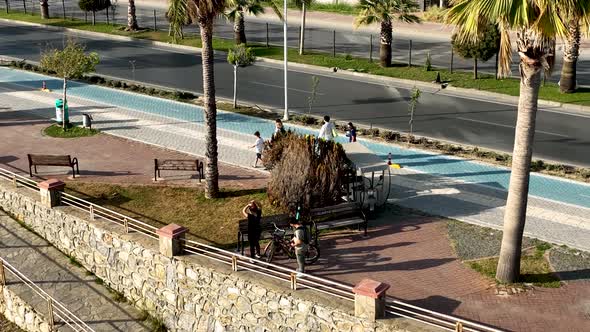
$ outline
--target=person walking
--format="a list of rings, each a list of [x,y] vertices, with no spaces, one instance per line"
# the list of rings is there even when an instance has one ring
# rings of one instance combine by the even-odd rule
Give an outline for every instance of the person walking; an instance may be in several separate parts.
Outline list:
[[[262,153],[264,149],[264,140],[262,139],[259,131],[257,131],[253,134],[256,138],[255,144],[249,148],[255,148],[256,157],[255,162],[253,166],[255,168],[259,166],[257,166],[259,159],[262,164]]]
[[[307,254],[309,241],[309,236],[307,228],[303,225],[295,217],[289,221],[290,225],[294,230],[294,236],[292,240],[291,245],[295,248],[295,252],[297,261],[297,278],[302,278],[305,271],[305,258]]]
[[[334,138],[338,136],[337,135],[336,131],[332,122],[330,122],[330,118],[328,115],[324,116],[324,123],[320,130],[319,134],[319,138],[321,139],[328,140],[334,140]]]
[[[349,138],[349,142],[356,142],[356,128],[353,124],[352,122],[349,122],[347,126],[348,128],[346,136]]]
[[[250,256],[253,258],[260,258],[260,245],[259,243],[261,235],[261,228],[260,221],[261,223],[262,210],[260,206],[256,201],[252,200],[243,208],[242,213],[244,217],[248,219],[248,238],[250,249]]]

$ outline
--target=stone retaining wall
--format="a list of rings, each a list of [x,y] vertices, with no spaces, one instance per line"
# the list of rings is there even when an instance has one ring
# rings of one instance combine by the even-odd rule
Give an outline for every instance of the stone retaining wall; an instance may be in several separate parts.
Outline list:
[[[234,272],[226,265],[192,255],[170,258],[159,254],[157,241],[138,234],[124,234],[123,227],[104,221],[89,221],[84,213],[71,207],[46,208],[41,204],[37,193],[24,189],[16,189],[8,182],[0,181],[0,208],[12,214],[63,252],[73,257],[137,306],[162,319],[171,331],[400,331],[410,330],[407,321],[389,319],[371,323],[355,317],[352,302],[341,300],[310,290],[291,291],[288,284],[248,272]],[[422,330],[412,326],[411,331]]]
[[[49,324],[45,316],[37,311],[7,287],[0,287],[0,290],[2,294],[2,298],[0,301],[0,312],[5,316],[7,320],[11,321],[24,330],[32,332],[50,332]]]

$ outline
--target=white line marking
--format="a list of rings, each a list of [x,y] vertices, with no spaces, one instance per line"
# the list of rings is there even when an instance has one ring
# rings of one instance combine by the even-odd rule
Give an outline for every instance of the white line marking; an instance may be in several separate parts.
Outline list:
[[[265,83],[254,81],[248,81],[253,84],[271,87],[283,89],[285,87],[281,85],[276,85]],[[292,88],[288,88],[288,90],[291,90],[308,94],[312,94],[313,93],[309,91]],[[325,95],[322,93],[316,92],[317,95]]]
[[[466,118],[460,117],[456,118],[462,120],[466,121],[480,123],[485,124],[502,127],[513,129],[515,129],[515,127],[513,126],[507,125],[491,122]],[[568,136],[555,133],[537,130],[535,131],[538,133],[549,135],[566,138],[571,138]]]

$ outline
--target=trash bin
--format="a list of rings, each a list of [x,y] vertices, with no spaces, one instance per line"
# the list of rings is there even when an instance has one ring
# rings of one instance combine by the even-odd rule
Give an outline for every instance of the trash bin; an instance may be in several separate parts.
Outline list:
[[[83,114],[83,127],[91,129],[92,123],[92,119],[91,115],[87,114]]]
[[[56,119],[57,122],[60,123],[62,122],[62,118],[61,114],[63,105],[63,100],[61,99],[56,99],[55,103]],[[65,123],[69,123],[69,114],[67,102],[66,100],[65,107],[65,114],[64,112]]]

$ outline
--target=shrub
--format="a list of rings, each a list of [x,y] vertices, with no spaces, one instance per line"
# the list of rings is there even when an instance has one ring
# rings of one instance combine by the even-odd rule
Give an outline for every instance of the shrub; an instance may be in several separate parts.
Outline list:
[[[312,136],[303,136],[289,131],[284,135],[280,136],[267,145],[267,149],[263,156],[264,165],[271,170],[271,177],[268,188],[268,195],[271,202],[275,205],[289,211],[293,212],[297,205],[301,205],[303,214],[311,208],[332,205],[340,201],[341,197],[341,175],[347,166],[347,160],[344,150],[341,145],[335,142],[317,139]]]
[[[446,10],[437,6],[430,6],[423,14],[423,19],[426,21],[442,23],[444,22],[444,17],[446,13]]]
[[[316,125],[318,124],[318,120],[314,117],[305,115],[300,115],[302,116],[295,116],[293,119],[298,122],[308,125]]]
[[[353,58],[351,54],[346,54],[345,56],[345,60],[349,60],[347,61],[353,60]]]
[[[543,161],[541,160],[534,160],[536,161],[532,161],[530,167],[531,171],[536,172],[538,172],[546,168]]]
[[[400,133],[398,132],[390,131],[386,130],[381,132],[379,136],[385,140],[390,141],[395,141],[399,140],[400,136]]]

